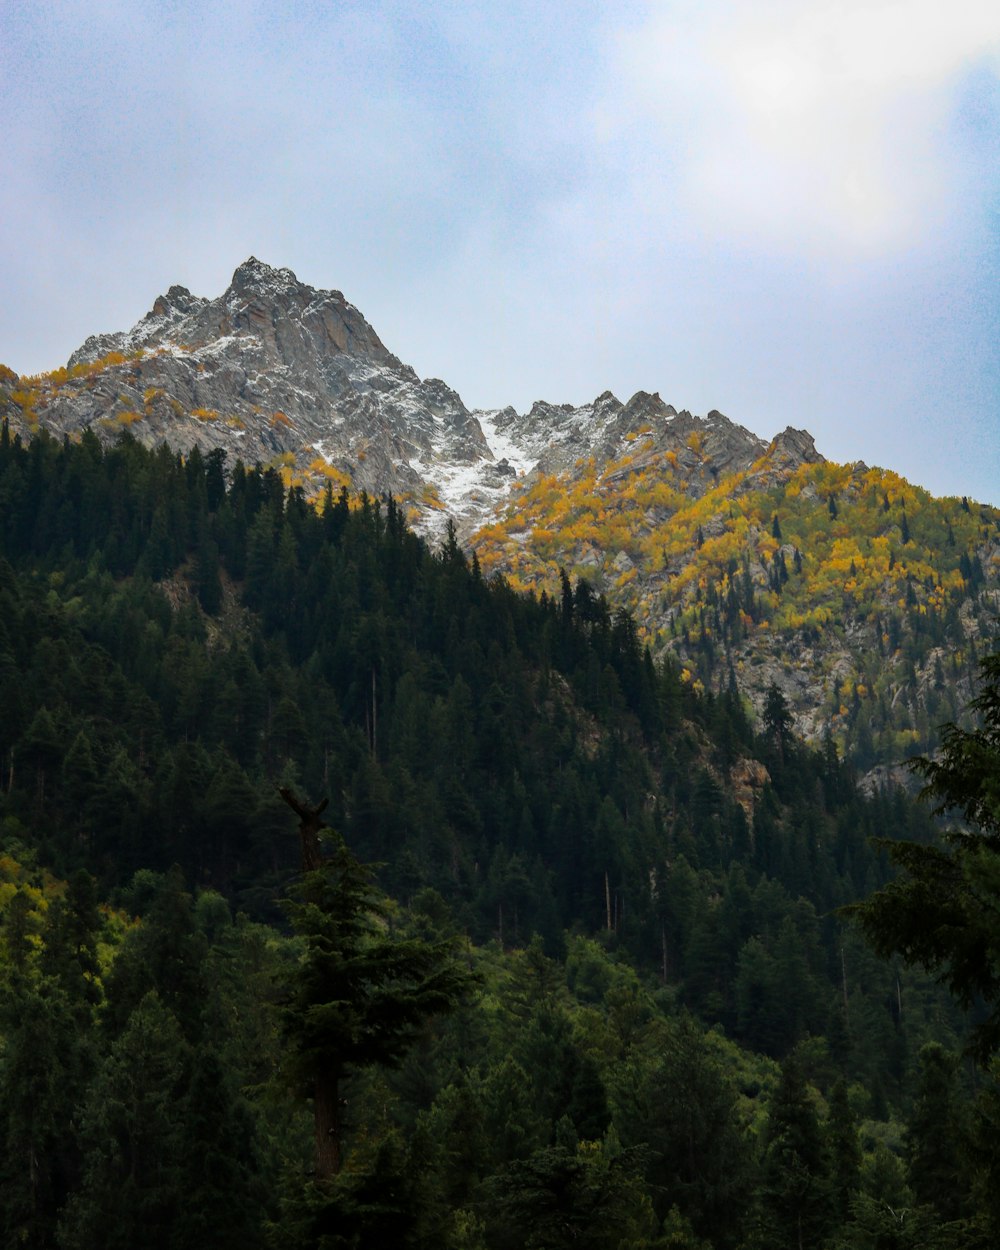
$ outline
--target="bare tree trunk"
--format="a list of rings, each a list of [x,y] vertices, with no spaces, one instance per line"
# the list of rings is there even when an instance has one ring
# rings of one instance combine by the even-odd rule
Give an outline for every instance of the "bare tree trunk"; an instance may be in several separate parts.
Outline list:
[[[326,1181],[337,1175],[341,1167],[341,1136],[339,1086],[339,1071],[320,1068],[316,1071],[314,1081],[314,1126],[315,1172],[317,1180]],[[278,793],[299,818],[302,869],[305,874],[321,868],[322,858],[319,837],[321,831],[329,826],[320,818],[329,802],[325,797],[317,807],[311,807],[304,803],[288,788],[280,788]]]
[[[304,872],[316,871],[322,864],[319,836],[321,830],[329,827],[320,817],[330,801],[325,797],[317,807],[311,808],[301,802],[290,789],[280,788],[278,793],[300,818],[299,829],[301,846],[302,868]]]
[[[849,1006],[848,985],[846,967],[846,957],[843,945],[841,949],[842,969],[842,984],[844,1007],[845,1026],[849,1029],[850,1025],[849,1016]]]
[[[665,930],[665,926],[661,921],[661,941],[662,963],[662,979],[664,986],[667,982],[668,974],[668,961],[667,942]]]
[[[318,1181],[327,1181],[339,1174],[341,1167],[341,1138],[339,1080],[335,1074],[321,1073],[316,1076],[314,1091],[314,1118],[315,1174]]]

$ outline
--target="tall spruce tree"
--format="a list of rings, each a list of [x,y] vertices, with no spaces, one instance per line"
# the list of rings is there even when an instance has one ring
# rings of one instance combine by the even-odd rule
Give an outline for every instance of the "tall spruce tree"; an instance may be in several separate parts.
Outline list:
[[[319,843],[322,808],[309,809],[287,790],[282,794],[299,815],[305,872],[288,905],[293,927],[303,940],[306,952],[294,975],[282,1018],[292,1064],[304,1091],[313,1098],[315,1175],[321,1183],[338,1175],[343,1161],[343,1130],[340,1084],[349,1073],[368,1066],[396,1066],[429,1016],[453,1010],[471,979],[455,959],[451,942],[394,938],[386,929],[387,898],[375,885],[371,870],[354,858],[341,837],[327,833],[325,857]]]
[[[765,1149],[758,1193],[761,1204],[761,1245],[771,1250],[807,1250],[820,1244],[830,1224],[831,1199],[828,1163],[815,1106],[806,1081],[802,1060],[798,1051],[793,1051],[782,1065],[781,1078],[770,1105],[765,1130]]]
[[[934,803],[937,813],[960,815],[965,827],[946,835],[944,846],[882,840],[881,844],[904,873],[870,898],[845,910],[857,917],[877,952],[884,955],[900,953],[906,961],[933,970],[965,1007],[981,1001],[988,1010],[973,1031],[971,1049],[982,1060],[1000,1049],[1000,653],[985,658],[980,665],[981,692],[970,708],[981,720],[979,729],[965,730],[952,723],[942,730],[942,750],[936,758],[917,758],[912,767],[927,780],[922,795]]]
[[[965,1156],[966,1131],[962,1122],[970,1117],[960,1111],[958,1101],[956,1061],[938,1043],[929,1043],[921,1048],[919,1081],[916,1100],[906,1128],[906,1147],[909,1183],[919,1204],[933,1206],[942,1219],[949,1221],[960,1219],[967,1211],[968,1172]]]
[[[99,1069],[80,1114],[80,1135],[85,1158],[82,1181],[66,1206],[60,1226],[58,1243],[62,1250],[131,1250],[140,1245],[151,1250],[181,1250],[175,1235],[181,1210],[183,1163],[186,1151],[184,1115],[189,1052],[176,1019],[152,991],[134,1009],[122,1034]]]

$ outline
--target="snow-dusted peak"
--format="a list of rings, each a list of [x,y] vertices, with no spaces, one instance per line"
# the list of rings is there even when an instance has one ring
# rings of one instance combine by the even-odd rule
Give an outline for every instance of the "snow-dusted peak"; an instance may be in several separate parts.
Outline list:
[[[610,390],[606,390],[594,399],[590,406],[595,414],[602,419],[606,419],[618,413],[623,408],[623,404]]]
[[[624,403],[609,390],[584,403],[535,402],[525,414],[510,407],[470,412],[456,391],[440,378],[422,378],[389,351],[359,310],[338,291],[308,287],[289,268],[276,268],[252,256],[237,267],[225,292],[213,299],[200,298],[181,285],[171,286],[131,330],[91,338],[70,361],[95,361],[117,351],[129,356],[121,365],[109,360],[94,376],[64,389],[46,412],[45,421],[61,433],[92,424],[110,439],[126,412],[133,435],[150,444],[166,439],[176,449],[220,447],[245,461],[289,465],[289,453],[306,483],[346,480],[372,494],[393,493],[412,506],[415,526],[431,536],[443,531],[449,513],[466,536],[509,504],[514,481],[540,473],[572,477],[585,470],[616,476],[649,471],[679,473],[685,492],[700,493],[723,472],[751,467],[768,446],[714,409],[703,419],[665,403],[658,392],[637,391]],[[772,460],[783,463],[811,454],[795,432],[787,431],[776,440]]]
[[[205,304],[206,300],[195,296],[185,287],[178,285],[171,285],[165,294],[158,296],[151,309],[139,324],[158,318],[176,319],[190,313]]]
[[[235,269],[229,289],[242,293],[251,292],[262,295],[284,293],[292,289],[300,288],[304,291],[312,290],[299,283],[293,271],[288,268],[274,268],[252,256]]]

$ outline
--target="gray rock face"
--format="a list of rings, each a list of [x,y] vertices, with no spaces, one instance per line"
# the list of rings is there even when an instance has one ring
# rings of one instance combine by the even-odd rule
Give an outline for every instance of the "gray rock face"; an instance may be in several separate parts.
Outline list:
[[[223,448],[232,460],[292,463],[301,471],[318,461],[336,470],[331,476],[373,493],[418,494],[433,482],[432,465],[492,465],[493,456],[478,425],[455,392],[437,379],[422,380],[385,347],[372,327],[340,291],[319,291],[300,282],[293,273],[251,258],[237,269],[226,292],[211,301],[174,285],[130,331],[92,336],[69,360],[68,367],[96,365],[114,353],[127,357],[65,382],[44,395],[37,410],[42,425],[57,433],[70,433],[88,426],[109,439],[125,424],[147,446],[165,441],[176,450]]]
[[[598,470],[628,455],[639,461],[673,451],[683,489],[695,497],[712,487],[720,475],[750,468],[767,450],[767,444],[715,410],[702,419],[664,403],[658,394],[639,392],[624,404],[608,391],[581,406],[537,402],[523,415],[510,408],[470,412],[456,392],[440,379],[422,379],[387,349],[373,328],[340,291],[317,290],[299,281],[290,269],[272,267],[252,257],[238,267],[226,292],[214,299],[201,298],[181,286],[171,286],[131,330],[92,336],[69,358],[68,375],[40,381],[35,411],[40,426],[63,436],[90,427],[108,441],[126,427],[147,446],[165,442],[175,450],[222,448],[231,462],[279,464],[291,478],[317,487],[325,479],[377,494],[390,492],[409,501],[415,526],[432,535],[442,533],[449,513],[466,536],[508,500],[512,484],[525,475],[564,473],[593,458]],[[807,433],[787,430],[772,443],[772,462],[780,452],[783,468],[818,456]]]

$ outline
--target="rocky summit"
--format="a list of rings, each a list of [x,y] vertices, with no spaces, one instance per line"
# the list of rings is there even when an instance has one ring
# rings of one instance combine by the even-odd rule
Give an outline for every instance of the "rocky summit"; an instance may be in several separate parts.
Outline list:
[[[204,299],[174,285],[131,330],[90,337],[71,357],[66,368],[31,380],[34,391],[24,421],[66,435],[91,427],[105,440],[125,426],[146,446],[165,442],[176,450],[222,448],[231,462],[275,464],[298,475],[346,483],[357,489],[418,499],[433,480],[432,466],[469,467],[494,460],[480,428],[455,392],[437,379],[422,380],[385,347],[363,315],[337,291],[320,291],[301,283],[289,269],[275,269],[252,257],[236,269],[228,289],[216,299]]]
[[[474,411],[441,379],[422,379],[387,348],[362,314],[337,290],[318,290],[252,257],[238,267],[224,294],[210,300],[173,285],[131,330],[91,336],[61,369],[26,379],[0,365],[0,415],[25,439],[42,430],[75,440],[87,429],[107,443],[126,431],[147,446],[225,451],[228,463],[263,464],[312,495],[329,487],[398,498],[415,529],[440,542],[449,519],[486,574],[503,574],[515,589],[560,594],[562,571],[630,613],[644,642],[678,655],[686,680],[716,690],[733,681],[761,709],[772,686],[783,691],[799,731],[815,739],[827,733],[868,767],[934,745],[935,726],[967,702],[978,655],[994,632],[1000,596],[1000,513],[962,500],[937,500],[887,470],[827,463],[806,430],[787,428],[767,442],[716,410],[698,417],[642,390],[624,402],[607,391],[583,405],[536,402],[525,414],[507,408]]]
[[[687,463],[690,434],[703,433],[705,454],[688,465],[687,489],[698,494],[723,474],[747,468],[766,451],[766,443],[715,411],[700,419],[642,391],[623,404],[608,391],[583,407],[538,402],[524,415],[511,409],[469,411],[458,394],[440,379],[421,379],[386,348],[374,329],[341,292],[318,290],[299,281],[290,269],[272,267],[252,257],[238,267],[227,290],[214,300],[196,296],[182,286],[172,286],[131,330],[93,335],[71,356],[66,367],[26,381],[21,409],[7,405],[13,426],[71,435],[89,427],[106,441],[126,427],[148,447],[164,442],[176,450],[222,448],[231,460],[278,465],[288,480],[315,486],[331,481],[374,494],[391,493],[407,502],[415,528],[433,535],[442,533],[449,514],[467,538],[506,500],[515,481],[537,473],[569,472],[578,461],[594,457],[601,465],[622,457],[637,430],[651,430],[645,453],[674,449]],[[800,443],[788,441],[790,456]]]

